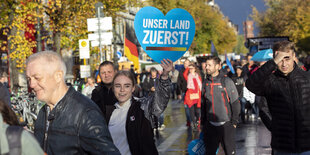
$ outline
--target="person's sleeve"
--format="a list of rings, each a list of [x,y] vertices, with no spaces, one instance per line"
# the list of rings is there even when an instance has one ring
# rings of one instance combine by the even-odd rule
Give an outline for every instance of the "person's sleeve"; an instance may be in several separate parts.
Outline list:
[[[83,150],[89,154],[103,155],[120,155],[119,151],[113,143],[113,141],[107,126],[104,118],[99,111],[100,110],[92,109],[88,109],[90,110],[85,110],[83,115],[79,123],[79,130],[80,144]]]
[[[205,88],[206,82],[203,82],[201,94],[201,125],[205,125],[206,119],[206,100],[205,96],[206,90]]]
[[[154,82],[156,82],[155,89],[155,93],[153,93],[146,97],[140,98],[139,99],[140,102],[142,103],[141,108],[144,112],[145,116],[148,120],[152,121],[151,119],[152,115],[159,117],[162,114],[166,108],[168,104],[170,96],[171,87],[171,83],[170,79],[165,80],[159,79]]]
[[[254,93],[255,94],[260,96],[264,96],[265,90],[267,89],[265,85],[265,83],[272,73],[276,68],[277,66],[274,61],[273,59],[267,62],[261,67],[257,70],[250,76],[248,78],[246,81],[246,85],[247,89]]]
[[[263,123],[270,132],[271,130],[272,118],[268,107],[266,98],[265,97],[261,97],[260,101],[258,103],[259,111],[260,109],[259,115]]]
[[[155,89],[154,104],[152,104],[153,110],[152,109],[152,114],[159,117],[161,113],[163,113],[167,106],[169,101],[171,89],[171,83],[170,79],[168,79],[164,80],[160,78],[159,80],[155,81],[156,82],[157,82]]]
[[[186,68],[183,74],[183,76],[186,82],[188,80],[188,76],[189,68]]]
[[[176,90],[177,95],[182,95],[182,91],[183,85],[185,78],[184,80],[183,72],[179,72],[178,78],[177,81],[177,92]]]
[[[241,108],[239,100],[239,97],[238,92],[235,85],[231,79],[230,78],[226,78],[226,80],[224,80],[228,83],[226,85],[228,90],[227,91],[229,98],[231,104],[232,116],[231,120],[234,125],[236,125],[238,122],[238,120]]]
[[[92,92],[91,96],[91,100],[97,104],[97,106],[100,101],[100,97],[99,92],[96,87]]]
[[[22,155],[44,155],[44,153],[37,141],[32,134],[27,131],[24,130],[22,133],[21,138],[21,143]]]

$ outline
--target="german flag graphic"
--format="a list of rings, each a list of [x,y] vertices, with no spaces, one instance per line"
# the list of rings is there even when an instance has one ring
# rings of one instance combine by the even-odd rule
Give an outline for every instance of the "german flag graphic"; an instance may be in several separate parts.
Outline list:
[[[139,69],[139,54],[137,49],[137,45],[135,44],[137,41],[136,37],[134,33],[134,29],[130,27],[130,26],[126,21],[125,24],[125,37],[124,51],[125,55],[128,59],[134,63],[134,67],[136,71],[137,70]]]

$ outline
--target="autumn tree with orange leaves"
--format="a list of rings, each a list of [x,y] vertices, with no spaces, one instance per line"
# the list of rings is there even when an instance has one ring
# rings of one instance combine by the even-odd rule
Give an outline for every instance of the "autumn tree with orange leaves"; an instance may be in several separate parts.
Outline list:
[[[19,73],[24,71],[25,67],[25,61],[28,56],[32,54],[37,45],[37,42],[35,37],[37,33],[42,33],[36,31],[35,27],[40,23],[40,29],[50,33],[40,35],[39,40],[47,40],[46,44],[52,45],[54,50],[61,54],[61,49],[65,49],[76,50],[78,47],[78,40],[87,38],[87,23],[86,25],[87,18],[95,18],[95,4],[99,1],[79,0],[50,0],[46,3],[41,0],[0,0],[0,7],[1,11],[0,16],[0,27],[3,31],[3,35],[7,36],[7,40],[0,40],[0,46],[2,51],[8,51],[9,55],[7,59],[10,63],[12,86],[18,85],[18,79]],[[125,5],[129,2],[126,0],[107,0],[101,1],[104,5],[104,13],[108,16],[115,17],[117,12],[125,9]]]

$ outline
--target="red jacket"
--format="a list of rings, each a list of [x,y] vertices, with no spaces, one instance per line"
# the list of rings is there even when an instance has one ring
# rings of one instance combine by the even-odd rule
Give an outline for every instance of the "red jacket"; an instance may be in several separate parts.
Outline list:
[[[197,104],[197,107],[200,108],[201,106],[201,90],[198,85],[198,81],[197,83],[196,79],[192,79],[195,81],[193,81],[194,83],[195,89],[187,89],[186,94],[185,92],[184,104],[188,105],[189,108],[195,104]],[[183,74],[184,78],[187,82],[188,78],[188,75],[189,69],[188,67],[187,70],[186,68]],[[198,93],[199,97],[198,99],[190,99],[190,95],[197,93]],[[200,75],[199,78],[200,82],[202,81]]]

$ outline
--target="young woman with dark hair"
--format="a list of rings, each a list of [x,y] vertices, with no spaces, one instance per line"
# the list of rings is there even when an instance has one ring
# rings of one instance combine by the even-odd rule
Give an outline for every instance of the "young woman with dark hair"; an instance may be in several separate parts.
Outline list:
[[[135,78],[130,71],[119,71],[115,76],[112,83],[112,87],[116,98],[117,98],[118,102],[111,106],[107,107],[107,112],[105,116],[114,144],[118,148],[122,155],[137,155],[144,154],[151,155],[158,154],[158,152],[154,142],[154,136],[152,127],[154,126],[153,116],[158,116],[164,111],[167,106],[170,96],[170,87],[171,83],[168,77],[168,73],[173,69],[173,65],[172,61],[168,60],[163,60],[161,64],[163,68],[163,72],[160,78],[156,83],[155,88],[155,92],[148,96],[143,98],[137,98],[132,95],[135,89]]]

